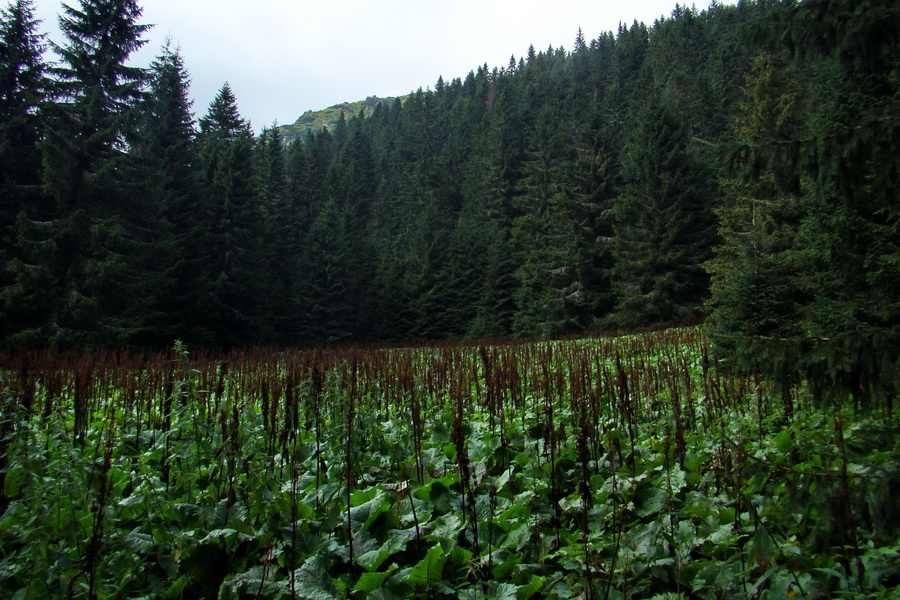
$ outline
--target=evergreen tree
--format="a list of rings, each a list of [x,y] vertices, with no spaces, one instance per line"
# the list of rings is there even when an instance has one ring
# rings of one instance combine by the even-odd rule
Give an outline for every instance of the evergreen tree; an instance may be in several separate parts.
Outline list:
[[[348,218],[347,211],[330,197],[321,204],[304,240],[301,262],[304,270],[300,273],[297,295],[300,306],[300,339],[315,341],[335,341],[353,337],[356,318],[354,303],[358,300],[352,295],[357,284],[354,269],[354,258],[351,242],[353,233],[347,228]]]
[[[698,306],[705,296],[708,282],[702,267],[714,242],[712,195],[709,172],[689,153],[684,125],[662,105],[652,102],[642,113],[639,126],[627,147],[624,169],[624,185],[615,205],[613,286],[617,299],[614,321],[618,326],[631,327],[682,321],[697,314]]]
[[[497,221],[491,218],[487,212],[473,203],[469,203],[461,211],[454,229],[449,234],[447,257],[441,276],[441,283],[452,295],[447,310],[447,320],[451,325],[449,332],[453,337],[482,338],[498,338],[510,335],[515,307],[512,296],[517,285],[513,273],[513,259],[506,233]]]
[[[40,297],[41,283],[29,280],[25,262],[29,257],[36,258],[36,248],[17,247],[17,220],[22,212],[22,229],[29,222],[43,222],[47,202],[43,195],[40,143],[43,137],[42,106],[48,97],[50,83],[45,76],[45,67],[42,57],[44,46],[43,35],[37,32],[39,21],[35,19],[33,3],[29,0],[18,0],[0,12],[0,199],[0,315],[0,338],[4,339],[19,329],[33,327],[43,318],[44,299]],[[21,294],[26,289],[30,290],[25,303]]]
[[[606,129],[599,112],[595,114],[589,127],[584,130],[576,147],[576,159],[567,166],[567,191],[565,208],[569,216],[567,220],[569,228],[566,234],[572,247],[572,276],[570,285],[573,289],[573,306],[577,307],[575,321],[580,329],[596,328],[613,307],[613,294],[611,289],[613,226],[613,211],[619,175],[615,157],[609,149]]]
[[[258,200],[266,217],[269,239],[265,246],[266,270],[269,276],[269,304],[266,319],[274,335],[274,341],[283,345],[295,343],[299,336],[298,321],[298,311],[294,301],[296,282],[300,272],[301,240],[301,212],[288,188],[286,154],[283,139],[277,126],[263,129],[257,141],[256,152],[256,175]]]
[[[234,94],[226,82],[212,102],[206,115],[200,120],[199,159],[204,188],[202,238],[203,274],[198,278],[207,296],[200,301],[204,313],[200,316],[202,327],[210,331],[215,343],[227,346],[258,343],[265,339],[268,296],[267,275],[263,245],[267,237],[264,214],[254,184],[254,143],[249,124],[240,115]]]
[[[201,271],[202,247],[200,243],[201,199],[195,124],[189,92],[189,79],[180,50],[167,40],[160,54],[151,65],[150,89],[143,106],[138,130],[130,141],[130,155],[140,178],[138,187],[147,207],[157,217],[150,222],[156,224],[151,242],[154,249],[152,263],[146,266],[145,272],[159,274],[150,293],[154,301],[149,314],[148,330],[142,342],[151,345],[170,345],[175,338],[193,344],[210,341],[203,331],[197,331],[194,316],[203,310],[198,298],[198,275]]]
[[[790,146],[796,147],[812,182],[809,192],[801,197],[804,209],[795,247],[801,266],[796,282],[808,299],[799,310],[804,334],[787,342],[793,353],[783,357],[783,370],[803,374],[818,397],[841,400],[849,396],[856,406],[891,405],[896,395],[900,354],[900,154],[897,117],[900,112],[900,49],[895,41],[900,33],[900,13],[891,3],[811,0],[792,7],[788,14],[792,26],[786,39],[803,64],[817,75],[806,91],[816,102],[809,137],[793,137]]]
[[[571,215],[565,210],[567,199],[562,183],[563,142],[557,124],[559,119],[548,106],[539,115],[531,140],[529,158],[523,165],[523,177],[519,182],[520,195],[516,197],[515,204],[520,213],[513,223],[512,238],[517,254],[516,276],[520,283],[516,296],[517,310],[514,328],[520,334],[550,336],[572,328],[570,311],[567,305],[575,291],[569,287],[571,272],[571,239],[568,235]]]
[[[37,29],[40,22],[35,18],[32,0],[18,0],[0,12],[0,179],[4,200],[2,211],[4,229],[13,222],[16,212],[25,207],[23,188],[38,185],[41,177],[41,160],[39,144],[43,136],[40,109],[48,97],[49,82],[46,77],[46,67],[43,61],[44,37]]]
[[[706,265],[711,277],[710,322],[714,337],[721,348],[745,361],[755,362],[761,355],[746,341],[755,337],[794,337],[800,333],[798,311],[805,299],[795,280],[799,268],[794,249],[802,213],[800,198],[801,190],[795,145],[791,141],[805,136],[798,75],[785,54],[768,51],[760,54],[754,62],[754,69],[745,86],[745,96],[734,127],[736,141],[741,144],[734,156],[735,175],[722,183],[728,200],[717,210],[720,222],[719,231],[722,242],[715,250],[715,258]]]
[[[706,15],[691,8],[676,4],[670,18],[657,21],[651,31],[646,62],[647,68],[655,88],[661,92],[667,104],[681,119],[690,135],[706,139],[713,137],[718,118],[713,109],[722,107],[714,93],[707,64],[712,59],[713,33]]]
[[[888,5],[875,2],[809,0],[784,6],[775,19],[789,27],[772,30],[769,19],[761,20],[756,32],[764,49],[748,82],[737,129],[745,148],[739,157],[747,175],[740,180],[738,202],[724,211],[725,242],[711,266],[714,277],[713,332],[721,348],[745,367],[761,369],[784,387],[803,376],[817,397],[841,400],[850,396],[856,406],[891,405],[896,394],[900,318],[898,205],[900,162],[897,144],[898,93],[900,13]],[[792,56],[790,62],[775,49],[783,40]],[[798,77],[791,64],[816,77]]]
[[[375,169],[375,160],[371,137],[365,127],[364,119],[360,116],[345,124],[337,139],[344,140],[323,184],[325,201],[335,201],[335,214],[339,214],[348,236],[346,260],[342,264],[346,277],[341,284],[346,286],[352,321],[346,324],[347,336],[370,337],[373,325],[372,318],[375,313],[372,296],[369,292],[369,279],[373,269],[373,256],[368,226],[372,207],[378,187]]]
[[[626,131],[632,131],[636,126],[636,117],[642,111],[651,87],[648,70],[646,66],[649,43],[649,32],[646,24],[634,22],[630,28],[620,24],[615,40],[615,44],[611,59],[609,85],[604,95],[605,102],[601,108],[606,120],[612,148],[614,153],[618,152],[620,145],[624,143]]]
[[[21,218],[17,236],[21,259],[17,281],[10,295],[21,300],[40,297],[42,315],[38,320],[22,324],[20,332],[13,336],[14,341],[51,342],[58,344],[122,344],[142,329],[148,298],[140,289],[139,263],[146,248],[140,244],[141,231],[137,219],[144,218],[133,204],[125,160],[125,138],[133,127],[145,77],[144,69],[127,66],[128,57],[144,43],[140,36],[150,27],[136,23],[142,11],[132,0],[83,0],[78,9],[66,5],[59,23],[67,44],[54,47],[61,61],[51,72],[56,76],[56,101],[48,105],[47,138],[44,143],[44,176],[50,201],[40,222]]]

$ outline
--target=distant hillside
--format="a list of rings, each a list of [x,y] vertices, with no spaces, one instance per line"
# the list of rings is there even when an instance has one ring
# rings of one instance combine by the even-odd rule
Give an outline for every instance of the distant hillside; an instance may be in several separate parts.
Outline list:
[[[403,98],[380,98],[376,96],[370,96],[364,100],[352,102],[346,102],[334,105],[325,109],[315,111],[309,110],[303,113],[293,124],[280,127],[281,134],[286,142],[292,141],[297,138],[307,135],[310,131],[317,131],[323,128],[332,128],[340,119],[342,113],[346,119],[358,115],[362,109],[367,116],[380,104],[386,104],[390,106],[397,100],[403,100]]]

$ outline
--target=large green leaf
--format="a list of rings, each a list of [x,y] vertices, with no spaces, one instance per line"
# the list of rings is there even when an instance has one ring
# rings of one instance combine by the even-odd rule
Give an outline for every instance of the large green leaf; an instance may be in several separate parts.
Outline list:
[[[511,530],[502,543],[502,547],[509,548],[518,552],[528,543],[531,538],[533,531],[533,527],[528,524],[524,523]]]
[[[5,476],[4,483],[4,492],[9,497],[15,497],[19,492],[26,479],[27,471],[23,465],[17,463],[10,467]]]
[[[666,502],[666,494],[664,490],[654,487],[644,487],[637,492],[634,496],[635,511],[639,516],[644,517],[658,513]]]
[[[366,552],[356,559],[356,563],[370,571],[378,569],[382,563],[395,553],[402,551],[406,547],[407,543],[416,537],[416,530],[414,528],[403,530],[390,530],[388,538],[380,548]]]
[[[381,587],[385,580],[387,580],[398,568],[396,564],[394,564],[389,567],[387,571],[372,573],[365,573],[361,575],[354,589],[356,591],[360,591],[370,593]]]
[[[436,545],[429,549],[424,558],[418,563],[413,568],[407,577],[406,581],[415,585],[427,586],[441,579],[444,565],[448,559],[440,545]]]
[[[353,506],[350,510],[350,519],[356,526],[366,529],[374,522],[381,513],[390,510],[391,506],[386,494],[383,490],[378,489],[370,499],[361,503],[357,506]]]
[[[517,600],[528,600],[542,588],[546,581],[546,577],[534,575],[528,584],[523,585],[518,588],[517,595]]]
[[[293,572],[294,586],[298,598],[306,600],[332,600],[339,597],[338,589],[328,571],[330,561],[327,556],[319,554],[308,558],[301,567]]]

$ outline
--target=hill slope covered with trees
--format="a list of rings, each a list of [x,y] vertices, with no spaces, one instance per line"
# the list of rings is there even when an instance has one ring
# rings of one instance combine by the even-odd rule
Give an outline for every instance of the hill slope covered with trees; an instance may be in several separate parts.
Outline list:
[[[503,68],[481,67],[360,115],[287,144],[274,126],[254,136],[227,83],[199,121],[189,101],[186,59],[168,45],[146,70],[128,65],[128,56],[142,44],[141,7],[133,0],[84,0],[60,16],[65,40],[50,63],[30,0],[15,0],[3,12],[0,34],[2,236],[0,279],[1,334],[10,346],[165,346],[175,339],[202,346],[293,345],[319,340],[545,336],[686,321],[707,315],[720,347],[757,363],[762,355],[793,373],[817,368],[860,397],[894,379],[900,318],[898,222],[898,8],[888,3],[814,0],[742,2],[696,10],[676,6],[670,17],[649,25],[637,22],[588,41],[579,33],[572,48],[532,49]]]

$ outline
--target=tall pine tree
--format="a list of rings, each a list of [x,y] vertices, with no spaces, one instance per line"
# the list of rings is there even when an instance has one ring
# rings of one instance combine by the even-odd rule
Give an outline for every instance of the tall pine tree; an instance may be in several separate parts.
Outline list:
[[[204,314],[198,316],[216,344],[228,346],[258,343],[265,339],[267,334],[265,318],[269,301],[263,245],[267,237],[265,217],[254,183],[254,142],[249,123],[242,118],[230,86],[225,83],[200,121],[199,158],[204,188],[202,229],[199,234],[202,241],[203,273],[198,275],[197,282],[205,287],[207,297],[199,302]]]
[[[41,163],[39,144],[43,136],[43,127],[40,109],[48,98],[50,83],[46,76],[46,67],[43,61],[44,36],[38,32],[39,21],[35,18],[32,0],[18,0],[0,12],[0,185],[3,191],[2,225],[5,229],[15,217],[15,212],[25,206],[30,188],[40,183]]]
[[[751,364],[767,355],[746,341],[760,336],[768,338],[795,336],[800,333],[799,310],[805,299],[796,282],[799,266],[794,248],[803,211],[800,200],[801,180],[794,140],[806,136],[798,73],[785,53],[765,51],[756,58],[734,126],[735,141],[739,144],[731,159],[733,175],[721,181],[726,201],[717,209],[721,242],[706,268],[711,275],[710,322],[713,335],[721,349]]]
[[[195,122],[189,97],[189,78],[180,50],[167,40],[159,55],[151,65],[150,90],[143,104],[138,129],[130,139],[130,155],[139,183],[139,192],[148,213],[155,216],[148,231],[152,235],[153,257],[144,272],[157,274],[153,279],[156,288],[149,291],[153,303],[148,312],[147,327],[141,343],[153,345],[170,345],[175,338],[193,344],[209,340],[196,328],[195,315],[203,310],[198,299],[197,275],[201,272],[202,248],[198,226],[201,219],[201,195]]]
[[[39,295],[43,302],[41,319],[24,325],[14,339],[65,345],[125,343],[141,330],[148,300],[141,285],[138,265],[147,247],[141,244],[140,218],[146,218],[133,202],[126,165],[125,141],[136,120],[136,105],[141,96],[146,75],[145,70],[127,65],[128,57],[144,43],[141,37],[150,26],[136,23],[142,12],[134,0],[82,0],[77,8],[64,5],[60,25],[66,43],[53,46],[61,61],[51,71],[56,78],[55,99],[47,108],[48,128],[44,148],[44,174],[49,200],[42,222],[24,221],[17,234],[23,258],[19,272],[30,275],[18,278],[13,294],[24,299]]]

